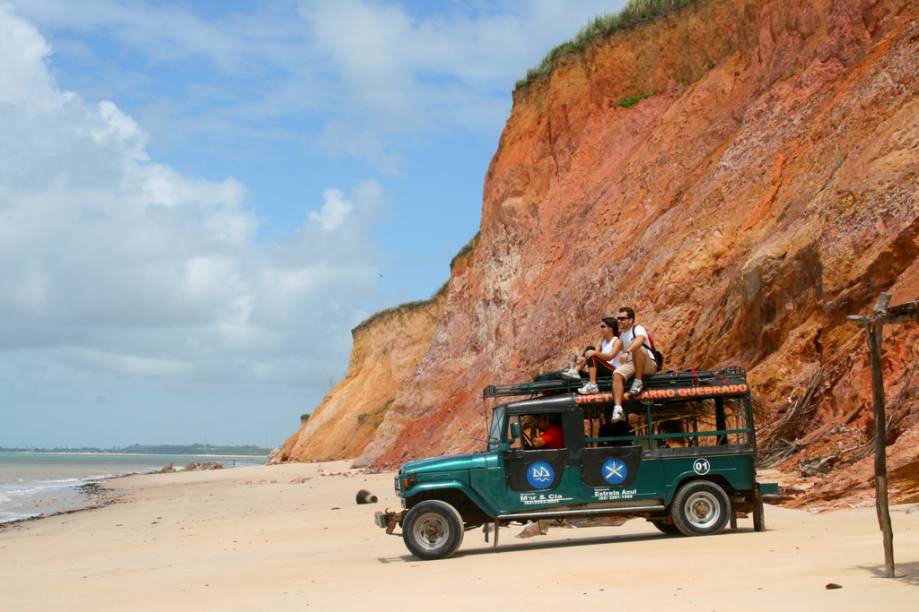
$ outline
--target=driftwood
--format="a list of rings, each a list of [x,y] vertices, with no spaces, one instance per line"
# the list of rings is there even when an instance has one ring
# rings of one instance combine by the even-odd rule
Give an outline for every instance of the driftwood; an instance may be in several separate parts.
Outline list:
[[[758,434],[760,445],[764,449],[760,454],[760,466],[769,467],[779,464],[807,446],[795,441],[802,428],[815,409],[814,397],[826,375],[826,370],[822,367],[815,373],[803,395],[797,399],[780,419],[762,429]]]
[[[844,449],[824,456],[818,457],[808,460],[802,461],[799,466],[799,470],[802,476],[808,477],[828,471],[831,467],[850,452],[860,447],[855,446],[850,448]]]
[[[800,443],[796,441],[790,441],[783,438],[774,441],[768,451],[759,453],[758,467],[767,468],[777,465],[792,457],[800,451],[806,448],[807,444]]]

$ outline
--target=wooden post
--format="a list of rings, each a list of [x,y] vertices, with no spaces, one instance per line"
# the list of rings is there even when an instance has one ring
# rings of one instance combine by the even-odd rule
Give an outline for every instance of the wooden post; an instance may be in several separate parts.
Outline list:
[[[885,575],[890,578],[894,577],[895,571],[893,548],[893,535],[889,511],[886,460],[886,426],[885,403],[881,359],[882,323],[872,321],[866,328],[870,353],[875,424],[875,472],[876,506],[878,521],[883,537],[885,564]]]
[[[886,459],[886,425],[885,402],[881,364],[881,353],[883,325],[919,321],[919,300],[913,301],[888,308],[891,297],[889,293],[881,293],[873,314],[869,316],[851,315],[847,318],[865,327],[869,346],[872,378],[872,390],[875,419],[875,464],[876,508],[879,525],[882,532],[885,558],[885,576],[891,578],[895,577],[895,569],[893,549],[893,534],[889,511]]]
[[[872,316],[861,319],[867,334],[871,368],[875,426],[875,473],[876,509],[879,526],[882,532],[885,561],[885,576],[891,578],[895,576],[895,568],[893,552],[893,536],[889,510],[886,461],[886,423],[885,400],[881,362],[884,316],[891,296],[883,292],[879,297]]]

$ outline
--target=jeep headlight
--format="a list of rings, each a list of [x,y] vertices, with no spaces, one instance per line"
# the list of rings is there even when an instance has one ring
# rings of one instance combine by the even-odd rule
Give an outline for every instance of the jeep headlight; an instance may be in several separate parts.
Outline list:
[[[401,482],[397,484],[397,488],[400,483],[402,491],[409,489],[416,479],[414,472],[409,472],[409,473],[401,475]]]

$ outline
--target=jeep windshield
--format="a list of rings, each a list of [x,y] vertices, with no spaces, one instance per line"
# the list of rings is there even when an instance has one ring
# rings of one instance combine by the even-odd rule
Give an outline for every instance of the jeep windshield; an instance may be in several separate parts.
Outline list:
[[[500,443],[503,437],[503,426],[505,411],[505,405],[498,405],[493,411],[492,421],[488,436],[487,447],[487,451],[498,451]]]

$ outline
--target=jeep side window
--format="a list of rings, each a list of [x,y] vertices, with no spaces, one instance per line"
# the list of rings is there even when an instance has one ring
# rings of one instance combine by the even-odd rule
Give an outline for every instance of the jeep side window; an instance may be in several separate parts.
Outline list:
[[[748,443],[745,432],[745,420],[742,398],[718,398],[663,404],[655,404],[652,410],[652,425],[656,448],[675,448],[740,445]]]
[[[530,449],[552,450],[565,448],[561,419],[561,415],[556,413],[540,414],[522,416],[521,420],[524,433],[524,449]]]
[[[521,415],[520,420],[522,432],[522,448],[529,450],[533,449],[532,442],[538,437],[540,432],[536,422],[535,416],[531,415]]]
[[[509,449],[520,449],[524,448],[524,439],[527,433],[524,429],[519,415],[511,415],[508,417],[507,432],[507,437],[506,439],[509,444]],[[514,440],[511,434],[514,422],[518,424],[522,433],[522,436],[515,439]]]

